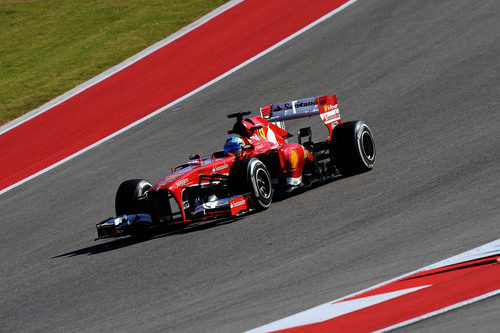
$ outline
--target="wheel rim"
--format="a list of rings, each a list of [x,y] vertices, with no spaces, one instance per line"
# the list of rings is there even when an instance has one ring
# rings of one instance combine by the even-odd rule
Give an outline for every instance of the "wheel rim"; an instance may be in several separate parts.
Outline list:
[[[271,186],[269,178],[267,174],[264,169],[260,169],[257,171],[256,178],[257,189],[258,191],[260,196],[267,198],[270,196],[271,190]]]
[[[141,197],[145,195],[144,194],[152,188],[152,185],[149,183],[145,183],[139,190],[137,194],[137,197]]]
[[[361,147],[363,151],[363,153],[365,157],[368,161],[372,161],[374,158],[374,152],[375,152],[373,140],[370,133],[368,131],[364,131],[362,135],[361,142]]]

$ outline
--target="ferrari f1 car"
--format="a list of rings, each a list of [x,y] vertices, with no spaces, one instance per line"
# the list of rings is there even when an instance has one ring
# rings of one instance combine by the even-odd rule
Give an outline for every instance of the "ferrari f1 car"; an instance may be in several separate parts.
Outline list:
[[[184,225],[194,222],[201,222],[218,218],[239,216],[257,210],[267,209],[271,204],[275,195],[286,195],[341,176],[348,176],[368,171],[373,168],[376,154],[373,136],[369,127],[362,121],[341,122],[336,94],[333,94],[268,105],[260,108],[260,115],[246,118],[251,112],[241,112],[230,114],[227,118],[235,118],[236,122],[229,134],[237,135],[228,139],[224,150],[218,151],[203,159],[199,154],[190,155],[187,162],[178,166],[167,176],[155,184],[143,179],[134,179],[123,182],[117,190],[115,201],[116,217],[109,218],[97,224],[98,238],[107,238],[129,234],[141,235],[158,226]],[[329,135],[325,141],[313,142],[310,127],[301,128],[298,133],[298,143],[289,143],[288,139],[292,136],[285,128],[285,121],[309,116],[319,116],[328,129]]]

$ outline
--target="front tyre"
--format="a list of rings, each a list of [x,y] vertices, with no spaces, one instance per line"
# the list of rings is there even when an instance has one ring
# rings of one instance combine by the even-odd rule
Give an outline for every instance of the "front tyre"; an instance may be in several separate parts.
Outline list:
[[[357,174],[371,170],[374,166],[376,154],[375,145],[372,133],[369,127],[363,121],[349,121],[335,126],[332,132],[331,143],[331,151],[335,164],[344,177]]]
[[[239,160],[232,165],[229,174],[229,186],[232,193],[237,194],[249,193],[256,209],[261,210],[267,209],[271,205],[273,194],[273,190],[270,175],[265,165],[257,158]]]
[[[121,183],[117,191],[115,199],[115,210],[117,216],[136,214],[150,214],[150,212],[146,196],[146,193],[152,186],[149,181],[142,179],[131,179]]]

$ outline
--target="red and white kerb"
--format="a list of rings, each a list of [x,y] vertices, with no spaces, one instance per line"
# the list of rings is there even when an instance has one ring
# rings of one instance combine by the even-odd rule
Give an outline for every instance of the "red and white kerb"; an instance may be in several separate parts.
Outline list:
[[[429,266],[340,299],[335,300],[249,331],[253,333],[262,332],[361,332],[388,331],[447,311],[500,293],[500,239]]]

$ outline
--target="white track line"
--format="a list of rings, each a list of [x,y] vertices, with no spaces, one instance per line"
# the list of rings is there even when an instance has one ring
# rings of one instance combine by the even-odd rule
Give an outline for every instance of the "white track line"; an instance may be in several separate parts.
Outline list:
[[[470,299],[462,302],[457,303],[452,305],[426,314],[418,317],[413,318],[407,321],[402,322],[375,332],[385,332],[399,328],[434,316],[441,314],[460,307],[494,296],[500,294],[500,289],[499,289],[492,292],[484,294],[475,298]]]
[[[500,239],[488,243],[435,263],[413,271],[375,285],[362,290],[334,300],[317,306],[282,319],[276,320],[281,321],[287,319],[290,321],[294,316],[303,312],[310,311],[317,308],[320,309],[333,303],[336,303],[356,296],[415,274],[419,272],[438,268],[485,257],[500,254]],[[403,322],[390,326],[376,332],[384,332],[398,328],[451,310],[495,295],[500,294],[500,289],[492,292],[458,303],[449,306]],[[246,333],[252,333],[269,332],[268,327],[271,327],[277,321],[246,331]]]
[[[100,82],[156,51],[204,24],[213,18],[245,0],[232,0],[209,13],[178,31],[138,53],[100,74],[48,102],[36,109],[31,111],[12,121],[0,127],[0,135],[43,113]]]
[[[378,304],[382,303],[395,298],[429,287],[429,285],[422,286],[414,287],[364,297],[364,298],[350,300],[342,302],[331,302],[303,311],[292,316],[281,319],[271,323],[246,332],[247,333],[263,333],[272,332],[314,324],[326,321]]]
[[[56,167],[76,157],[101,144],[109,140],[131,128],[136,126],[160,113],[192,96],[198,92],[210,86],[249,64],[269,53],[284,44],[326,20],[347,7],[358,1],[359,0],[351,0],[329,13],[281,41],[255,56],[216,78],[176,100],[146,116],[125,127],[110,135],[66,158],[30,176],[0,191],[0,195],[36,177],[51,170]],[[236,2],[233,6],[242,1],[242,0]]]

